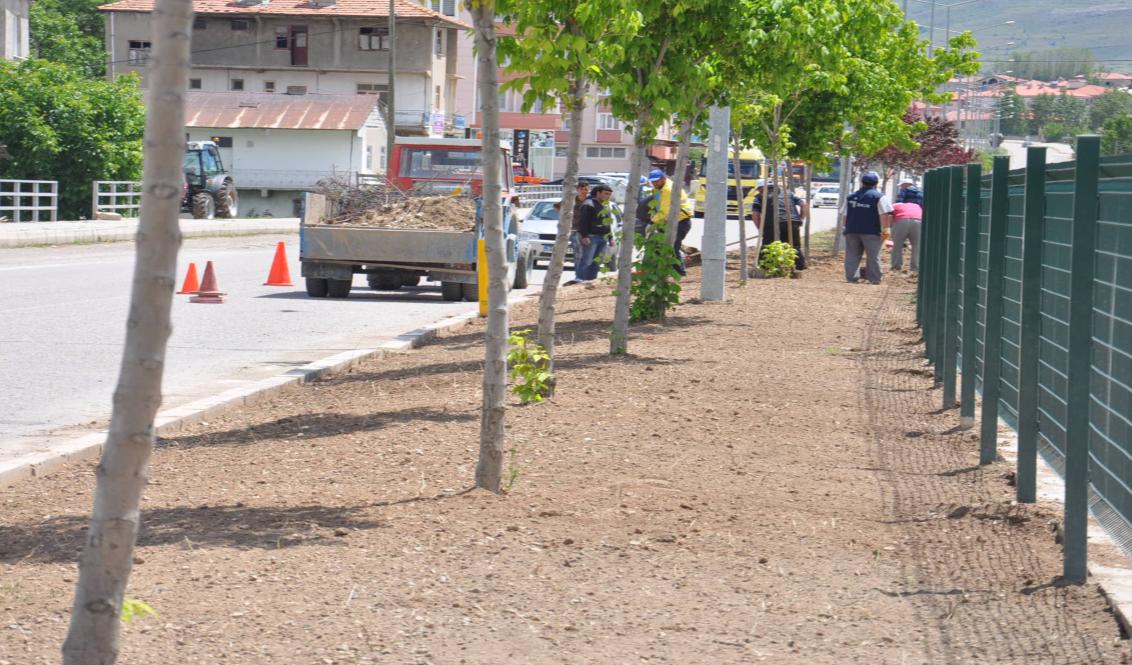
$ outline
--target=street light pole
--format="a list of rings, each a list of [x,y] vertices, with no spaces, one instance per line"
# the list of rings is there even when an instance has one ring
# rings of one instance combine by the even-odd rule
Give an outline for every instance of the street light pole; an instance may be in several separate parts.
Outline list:
[[[389,168],[392,158],[395,140],[395,80],[396,58],[396,23],[395,0],[389,0],[388,35],[389,44],[387,96],[386,94],[387,112],[386,130],[387,134],[386,147],[386,178],[390,178]]]

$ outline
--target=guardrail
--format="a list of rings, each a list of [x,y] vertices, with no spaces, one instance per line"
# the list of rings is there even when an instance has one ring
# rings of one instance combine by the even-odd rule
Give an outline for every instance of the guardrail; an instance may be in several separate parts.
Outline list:
[[[98,212],[108,212],[121,214],[125,218],[136,218],[140,216],[142,181],[94,181],[92,185],[92,219],[98,219]]]
[[[25,222],[57,222],[58,188],[58,181],[28,180],[0,180],[0,217],[8,218],[0,221]]]
[[[1064,576],[1069,581],[1084,582],[1087,569],[1087,518],[1090,511],[1127,553],[1132,551],[1132,155],[1099,158],[1099,137],[1078,136],[1077,161],[1046,165],[1045,147],[1029,147],[1026,168],[1009,172],[1009,158],[996,157],[991,175],[982,176],[980,164],[931,170],[925,176],[924,234],[916,313],[937,378],[943,385],[944,408],[958,404],[965,424],[974,424],[976,392],[981,393],[980,462],[986,464],[997,459],[997,428],[1000,417],[1018,433],[1017,501],[1035,502],[1037,454],[1065,479]]]

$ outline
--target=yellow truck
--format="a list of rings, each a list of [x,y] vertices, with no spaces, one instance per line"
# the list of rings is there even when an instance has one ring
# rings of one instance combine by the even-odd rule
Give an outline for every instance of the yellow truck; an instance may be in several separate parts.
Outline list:
[[[758,179],[765,177],[764,170],[764,157],[760,150],[754,149],[746,149],[739,153],[740,170],[744,192],[744,215],[749,214],[751,204],[753,200]],[[727,208],[727,215],[730,217],[738,215],[736,183],[734,169],[734,150],[728,155]],[[695,205],[694,216],[703,217],[707,183],[706,177],[707,159],[705,155],[699,171],[700,175],[694,195]]]

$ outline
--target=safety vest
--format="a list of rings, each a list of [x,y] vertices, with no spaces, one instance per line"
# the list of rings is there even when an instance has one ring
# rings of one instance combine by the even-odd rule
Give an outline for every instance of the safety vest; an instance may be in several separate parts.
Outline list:
[[[846,212],[845,233],[881,235],[881,224],[879,210],[879,204],[883,194],[875,189],[861,189],[846,197]]]

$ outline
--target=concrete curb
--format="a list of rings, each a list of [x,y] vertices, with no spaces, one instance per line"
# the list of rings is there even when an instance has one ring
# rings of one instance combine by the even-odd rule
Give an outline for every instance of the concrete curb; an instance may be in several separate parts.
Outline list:
[[[110,221],[11,223],[0,224],[0,248],[12,248],[57,245],[107,243],[112,242],[130,242],[136,238],[138,220]],[[287,233],[298,233],[299,221],[296,217],[272,219],[216,220],[180,220],[183,238],[225,237]]]
[[[370,358],[379,358],[388,353],[402,353],[419,347],[436,338],[439,331],[459,330],[479,315],[475,311],[451,317],[398,335],[374,348],[353,350],[336,354],[290,370],[285,373],[221,392],[213,396],[159,412],[155,419],[155,429],[158,436],[168,436],[182,431],[186,426],[236,410],[274,395],[294,385],[343,372]],[[50,450],[29,454],[0,463],[0,489],[22,480],[45,475],[72,462],[100,457],[108,433],[105,429],[89,433],[59,444],[52,445]],[[511,300],[512,304],[524,300],[526,295]]]

